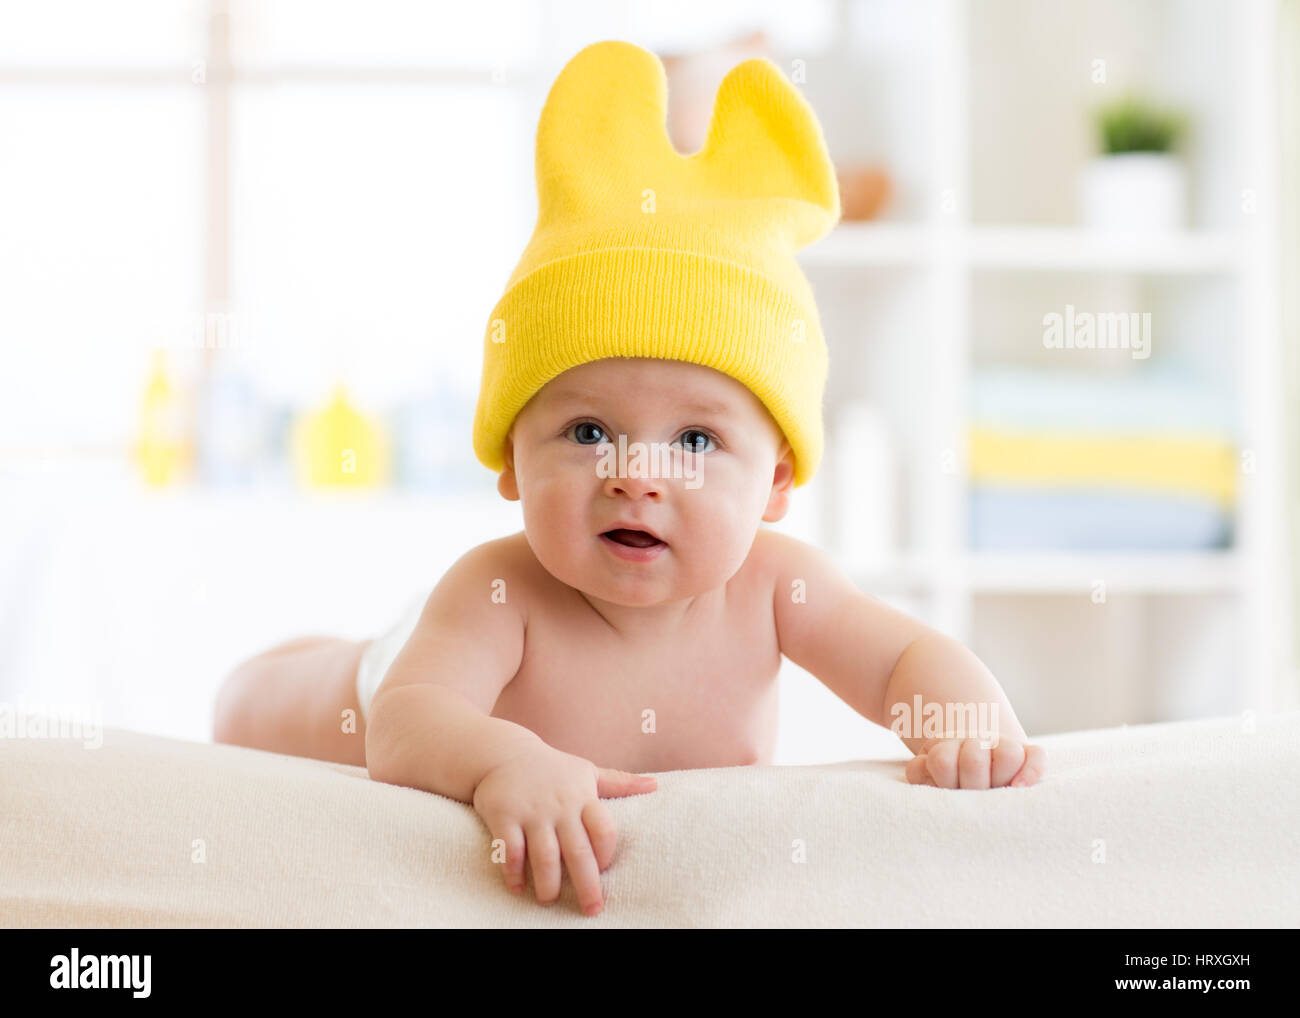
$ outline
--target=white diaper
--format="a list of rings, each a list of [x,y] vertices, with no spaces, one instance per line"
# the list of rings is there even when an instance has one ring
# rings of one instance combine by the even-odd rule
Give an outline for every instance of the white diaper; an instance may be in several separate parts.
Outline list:
[[[363,720],[368,717],[369,706],[374,694],[393,662],[413,631],[428,597],[427,591],[411,601],[406,610],[394,626],[372,641],[363,654],[358,665],[356,684]]]

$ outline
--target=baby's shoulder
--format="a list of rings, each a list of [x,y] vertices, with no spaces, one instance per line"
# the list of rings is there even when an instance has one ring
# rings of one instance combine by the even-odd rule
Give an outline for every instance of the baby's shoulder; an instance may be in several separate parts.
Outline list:
[[[536,580],[541,567],[527,542],[525,532],[520,532],[486,541],[469,549],[461,555],[452,568],[456,571],[473,572],[478,574],[489,573],[500,576],[503,580],[521,582]]]
[[[776,578],[791,568],[796,568],[818,551],[814,546],[784,533],[765,528],[759,528],[750,557],[754,563],[763,574]]]
[[[540,563],[528,542],[524,530],[513,534],[487,541],[471,549],[462,556],[462,562],[479,576],[490,576],[503,595],[509,590],[515,593],[542,593],[557,583]]]
[[[773,595],[804,591],[811,587],[833,590],[841,594],[848,589],[849,580],[829,553],[814,545],[784,533],[760,528],[751,556],[755,561],[756,576],[761,576],[763,584],[769,584]],[[788,599],[780,598],[778,604]]]
[[[472,627],[479,616],[493,619],[492,626],[504,626],[509,618],[518,621],[521,630],[527,619],[527,605],[535,600],[529,591],[542,580],[537,574],[540,568],[521,533],[486,541],[463,552],[444,570],[428,598],[423,615],[429,619],[456,620],[457,625]],[[503,605],[514,610],[502,611]]]
[[[742,572],[746,574],[749,584],[767,594],[770,599],[778,587],[784,587],[788,576],[793,575],[792,570],[800,560],[804,549],[808,547],[805,543],[783,533],[760,527]]]

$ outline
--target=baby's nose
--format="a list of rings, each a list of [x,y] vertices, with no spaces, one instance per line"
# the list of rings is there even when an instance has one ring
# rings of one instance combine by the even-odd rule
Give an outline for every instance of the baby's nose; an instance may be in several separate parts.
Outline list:
[[[663,492],[664,479],[653,476],[613,476],[604,481],[607,494],[620,494],[635,498],[643,497],[658,498],[662,496]]]
[[[629,497],[638,498],[643,496],[657,498],[663,494],[666,479],[672,476],[672,462],[665,462],[669,457],[654,446],[637,444],[625,438],[617,443],[611,443],[598,466],[598,471],[605,480],[604,485],[607,494],[622,494]]]

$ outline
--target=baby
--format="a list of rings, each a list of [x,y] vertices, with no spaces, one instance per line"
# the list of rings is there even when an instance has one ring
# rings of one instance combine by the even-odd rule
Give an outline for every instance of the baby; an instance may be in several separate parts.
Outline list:
[[[489,323],[473,444],[505,498],[522,502],[524,531],[470,549],[440,579],[417,616],[378,641],[302,640],[275,649],[235,669],[218,697],[216,739],[367,767],[372,778],[473,803],[499,851],[508,888],[521,893],[530,868],[538,902],[555,901],[567,870],[585,915],[603,908],[600,873],[612,863],[616,830],[602,798],[652,792],[655,771],[771,763],[776,730],[778,670],[783,656],[805,668],[865,718],[897,732],[913,754],[905,780],[955,790],[1031,785],[1044,773],[1045,757],[1026,737],[998,683],[972,652],[957,642],[858,590],[826,553],[759,524],[779,521],[820,460],[826,353],[811,292],[792,254],[827,231],[840,214],[833,174],[813,112],[770,61],[750,60],[733,69],[720,87],[705,148],[684,158],[665,140],[663,69],[653,54],[626,43],[605,41],[574,56],[551,89],[538,131],[539,220],[534,236]]]

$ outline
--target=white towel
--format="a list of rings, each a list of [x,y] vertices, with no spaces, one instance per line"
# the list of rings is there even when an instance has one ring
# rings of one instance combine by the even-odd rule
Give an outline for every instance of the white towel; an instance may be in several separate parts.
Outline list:
[[[559,901],[548,908],[509,893],[490,855],[490,836],[472,807],[443,797],[371,781],[363,769],[231,747],[176,741],[109,729],[98,750],[70,741],[0,738],[0,919],[4,926],[641,927],[819,927],[823,926],[1128,927],[1296,926],[1300,921],[1296,844],[1300,843],[1300,800],[1292,786],[1300,761],[1300,711],[1283,715],[1164,724],[1043,737],[1050,767],[1042,783],[1029,789],[954,791],[905,784],[901,761],[666,772],[653,794],[607,801],[620,831],[616,860],[602,876],[606,908],[598,918],[581,917],[567,874]]]

